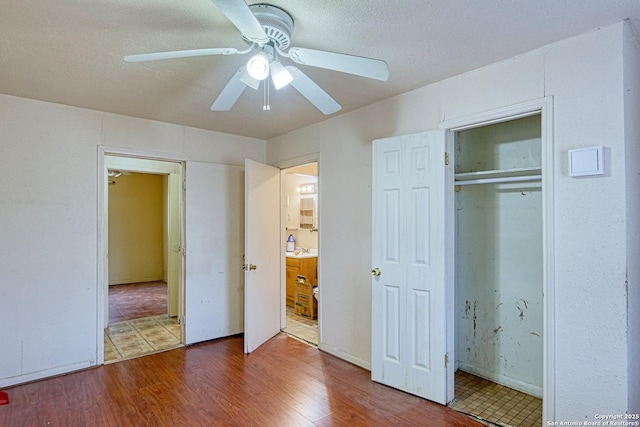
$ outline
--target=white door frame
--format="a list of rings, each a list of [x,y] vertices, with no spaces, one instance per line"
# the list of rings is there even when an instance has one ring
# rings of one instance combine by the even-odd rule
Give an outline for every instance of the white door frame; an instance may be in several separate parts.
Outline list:
[[[555,420],[555,359],[554,355],[555,341],[555,301],[554,231],[554,210],[553,206],[554,186],[553,98],[546,97],[515,105],[441,122],[440,128],[449,131],[451,137],[448,142],[447,152],[453,153],[453,132],[509,121],[519,118],[539,114],[541,115],[542,188],[543,240],[543,391],[543,420]],[[450,263],[447,276],[448,308],[447,336],[448,352],[454,357],[450,358],[455,361],[454,285],[453,276],[454,254],[453,250],[446,256]],[[453,174],[453,167],[449,167],[446,180],[448,207],[447,218],[449,238],[453,239],[454,208],[452,203],[454,195]],[[453,399],[454,385],[453,371],[447,380],[449,400]]]
[[[322,233],[322,218],[320,211],[322,194],[321,171],[320,153],[314,153],[290,159],[272,165],[281,169],[281,194],[284,194],[285,188],[285,169],[291,168],[311,163],[317,163],[318,167],[317,204],[318,208],[317,217],[318,224],[316,228],[318,229],[318,262],[317,267],[318,283],[321,283],[322,275],[321,267]],[[286,258],[283,254],[281,261],[281,301],[285,301],[286,297]],[[318,294],[318,348],[321,348],[322,338],[322,329],[321,325],[322,321],[322,303],[321,305],[322,294]],[[286,302],[281,305],[281,329],[286,328]],[[286,224],[286,199],[281,200],[281,224]],[[283,227],[282,232],[282,238],[283,246],[280,253],[285,254],[287,234]]]
[[[104,364],[104,332],[105,324],[108,314],[108,300],[107,296],[108,288],[108,230],[107,226],[108,202],[108,180],[106,163],[106,156],[114,156],[133,159],[169,162],[179,165],[184,179],[186,157],[182,155],[125,149],[116,147],[98,146],[98,167],[97,180],[98,195],[97,202],[97,275],[98,290],[96,298],[97,308],[96,334],[97,338],[96,359],[98,365]],[[181,200],[180,215],[181,241],[184,242],[184,192],[181,186],[180,202]],[[180,274],[180,312],[180,316],[184,316],[184,274]],[[181,322],[181,336],[184,337],[184,322]],[[184,273],[184,256],[180,268]]]

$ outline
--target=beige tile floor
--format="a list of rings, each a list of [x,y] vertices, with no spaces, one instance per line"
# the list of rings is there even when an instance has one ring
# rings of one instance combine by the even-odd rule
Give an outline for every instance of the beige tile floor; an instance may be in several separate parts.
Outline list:
[[[542,400],[526,394],[492,382],[459,370],[455,373],[455,400],[449,404],[451,408],[477,417],[499,426],[515,426],[521,427],[536,426],[542,426]]]
[[[152,353],[180,347],[180,326],[176,318],[171,318],[166,315],[155,316],[112,323],[105,331],[105,363],[109,363],[141,356]]]
[[[296,315],[293,308],[287,306],[287,327],[282,331],[301,340],[316,346],[318,345],[318,324],[317,320],[312,320],[305,317]]]

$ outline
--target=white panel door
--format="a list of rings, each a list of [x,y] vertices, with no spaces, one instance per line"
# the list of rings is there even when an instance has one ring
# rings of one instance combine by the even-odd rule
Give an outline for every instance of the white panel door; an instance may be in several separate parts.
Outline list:
[[[245,163],[245,316],[244,351],[249,354],[280,331],[280,313],[282,297],[281,292],[281,260],[282,250],[280,220],[280,170],[270,166],[247,159]]]
[[[242,244],[244,239],[242,218],[244,209],[243,183],[244,175],[241,167],[195,162],[187,162],[186,171],[186,197],[185,324],[185,343],[190,344],[240,333],[243,331],[243,303]]]
[[[181,207],[181,193],[180,188],[182,184],[182,177],[181,173],[173,173],[168,176],[168,253],[167,258],[168,262],[167,269],[167,309],[169,317],[175,317],[180,315],[180,297],[180,290],[182,258],[182,234],[180,217]]]
[[[447,403],[447,368],[444,361],[447,356],[445,273],[445,131],[434,131],[417,134],[376,140],[373,146],[373,267],[379,269],[380,274],[372,278],[372,380],[442,404]]]

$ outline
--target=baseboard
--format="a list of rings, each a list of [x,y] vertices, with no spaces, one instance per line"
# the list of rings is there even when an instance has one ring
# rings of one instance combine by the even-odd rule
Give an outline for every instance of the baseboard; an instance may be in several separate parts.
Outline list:
[[[149,278],[137,279],[123,280],[111,281],[109,282],[109,286],[117,285],[130,284],[139,283],[154,282],[165,281],[164,278],[160,277],[161,278]]]
[[[371,372],[371,362],[354,356],[341,350],[321,342],[318,346],[318,349],[322,351],[332,355],[338,358],[346,361],[352,364],[367,370]]]
[[[491,381],[536,397],[542,398],[543,394],[543,388],[539,386],[533,385],[507,376],[488,371],[462,362],[457,362],[457,368],[461,370]]]
[[[43,379],[76,371],[86,369],[95,365],[95,363],[91,361],[85,361],[68,365],[21,375],[0,379],[0,388],[8,387]]]

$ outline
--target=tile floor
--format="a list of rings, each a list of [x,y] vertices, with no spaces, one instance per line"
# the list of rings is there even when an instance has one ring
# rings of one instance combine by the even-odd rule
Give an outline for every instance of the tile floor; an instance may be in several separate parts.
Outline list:
[[[542,425],[542,400],[526,394],[492,382],[459,370],[455,373],[455,399],[448,407],[464,413],[472,415],[500,426],[514,426],[523,427],[534,426],[538,427]]]
[[[163,351],[181,346],[180,339],[180,326],[176,318],[171,318],[166,315],[158,315],[150,317],[129,320],[112,323],[105,331],[105,363],[110,363],[145,355],[159,351]]]
[[[296,315],[292,307],[287,307],[286,311],[287,321],[287,327],[282,331],[296,338],[316,346],[318,345],[318,322],[305,317]]]

